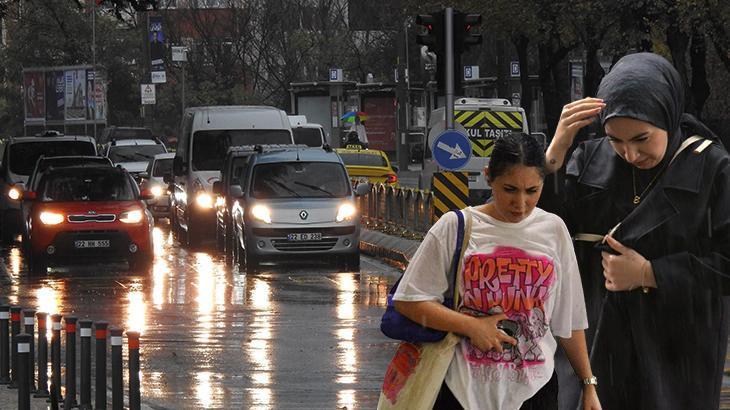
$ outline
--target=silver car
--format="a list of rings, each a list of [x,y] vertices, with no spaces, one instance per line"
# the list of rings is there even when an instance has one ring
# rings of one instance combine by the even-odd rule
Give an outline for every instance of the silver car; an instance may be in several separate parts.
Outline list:
[[[156,155],[150,160],[146,170],[140,174],[141,179],[140,186],[141,189],[149,189],[154,197],[153,199],[146,201],[149,208],[156,220],[160,218],[170,218],[170,196],[168,190],[168,185],[164,180],[165,175],[172,175],[172,164],[175,153],[162,153]]]
[[[353,191],[344,165],[338,154],[327,148],[299,148],[291,147],[258,152],[249,158],[247,174],[241,187],[231,186],[229,193],[235,201],[232,208],[234,243],[234,256],[239,265],[254,269],[261,261],[286,261],[297,256],[319,261],[325,260],[341,262],[349,269],[355,269],[359,266],[360,216],[354,196],[364,195],[370,188],[366,183]]]

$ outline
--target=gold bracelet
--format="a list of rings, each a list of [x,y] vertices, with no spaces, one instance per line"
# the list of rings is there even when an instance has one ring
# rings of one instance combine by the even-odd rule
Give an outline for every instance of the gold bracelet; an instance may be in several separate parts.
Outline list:
[[[650,262],[646,259],[645,262],[642,268],[641,283],[642,291],[644,294],[648,294],[650,290],[649,286],[645,286],[645,278],[647,270],[646,266],[649,265],[650,267]]]

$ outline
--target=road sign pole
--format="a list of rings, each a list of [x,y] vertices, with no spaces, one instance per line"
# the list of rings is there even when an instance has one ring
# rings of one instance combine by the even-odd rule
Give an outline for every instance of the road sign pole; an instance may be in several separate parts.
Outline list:
[[[445,28],[445,58],[446,56],[445,66],[445,122],[447,130],[454,130],[454,77],[453,30],[453,8],[447,7],[445,10],[444,24]]]

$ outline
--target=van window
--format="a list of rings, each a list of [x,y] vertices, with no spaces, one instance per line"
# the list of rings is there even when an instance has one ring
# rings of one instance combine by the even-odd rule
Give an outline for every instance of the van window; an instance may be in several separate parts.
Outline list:
[[[320,129],[316,128],[311,128],[297,127],[292,129],[294,137],[295,144],[302,144],[306,145],[310,147],[321,147],[323,143],[322,140],[322,135]]]
[[[342,197],[349,195],[350,191],[350,182],[341,164],[324,162],[287,162],[283,163],[260,164],[256,166],[253,173],[251,195],[256,198],[263,199],[288,198],[319,198]]]
[[[93,143],[86,141],[41,141],[39,142],[25,142],[12,144],[9,148],[8,159],[10,171],[16,174],[28,176],[32,173],[38,159],[42,155],[47,157],[58,156],[96,156],[95,147]]]
[[[267,144],[292,144],[292,138],[291,133],[287,130],[202,130],[194,133],[192,145],[192,163],[194,170],[212,171],[221,169],[221,163],[226,156],[229,147],[233,146]]]

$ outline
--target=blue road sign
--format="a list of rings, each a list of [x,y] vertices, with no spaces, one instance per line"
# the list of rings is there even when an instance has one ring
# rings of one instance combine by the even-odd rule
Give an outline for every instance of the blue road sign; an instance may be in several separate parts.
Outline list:
[[[435,140],[432,148],[433,156],[440,167],[449,170],[457,170],[465,166],[472,154],[470,141],[466,135],[458,131],[452,130],[444,130]]]

